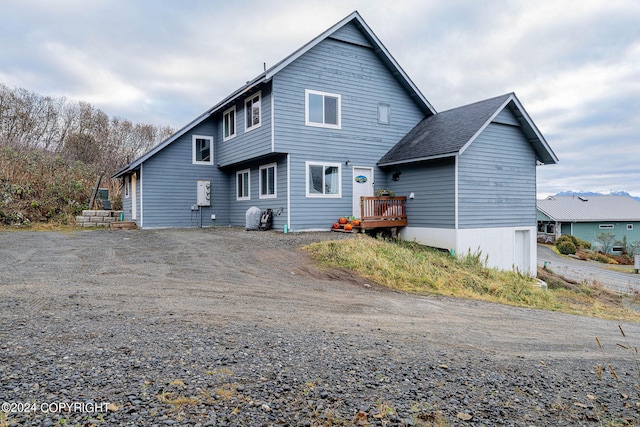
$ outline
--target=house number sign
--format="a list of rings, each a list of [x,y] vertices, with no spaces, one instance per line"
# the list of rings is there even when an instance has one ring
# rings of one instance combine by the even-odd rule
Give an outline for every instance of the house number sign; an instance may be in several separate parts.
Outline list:
[[[355,177],[355,181],[358,183],[363,183],[367,182],[367,177],[363,175],[359,175]]]

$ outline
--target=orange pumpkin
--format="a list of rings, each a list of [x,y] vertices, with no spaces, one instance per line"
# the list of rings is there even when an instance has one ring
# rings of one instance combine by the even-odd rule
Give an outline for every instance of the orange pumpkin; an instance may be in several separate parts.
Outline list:
[[[351,224],[356,227],[360,225],[360,221],[361,220],[355,219],[351,221]]]
[[[333,224],[332,227],[334,229],[338,229],[340,228],[340,224],[337,222]]]
[[[347,224],[348,220],[347,222],[347,218],[343,217],[342,217],[340,218],[339,219],[339,223],[342,224]]]
[[[348,224],[344,225],[344,230],[349,231],[353,229],[351,228],[353,228],[351,224]]]

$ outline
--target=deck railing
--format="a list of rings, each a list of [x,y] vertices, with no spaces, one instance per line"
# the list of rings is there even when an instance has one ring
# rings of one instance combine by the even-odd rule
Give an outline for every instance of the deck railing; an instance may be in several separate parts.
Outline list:
[[[381,197],[361,196],[361,229],[371,228],[388,227],[407,226],[407,219],[405,207],[406,196],[397,197],[379,196]]]

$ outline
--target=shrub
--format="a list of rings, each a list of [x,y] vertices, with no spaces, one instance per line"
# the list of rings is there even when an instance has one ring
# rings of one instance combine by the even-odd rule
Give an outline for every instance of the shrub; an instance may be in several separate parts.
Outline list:
[[[564,255],[575,254],[577,250],[576,245],[570,240],[565,240],[560,242],[556,242],[556,246],[559,252]]]
[[[591,249],[591,243],[587,241],[577,238],[575,238],[577,242],[576,245],[578,248],[585,249]]]

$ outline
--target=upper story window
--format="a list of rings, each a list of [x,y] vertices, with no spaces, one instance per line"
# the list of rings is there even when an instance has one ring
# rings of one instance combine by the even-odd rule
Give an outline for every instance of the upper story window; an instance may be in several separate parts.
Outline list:
[[[341,129],[341,95],[316,91],[310,90],[305,90],[305,125]]]
[[[192,135],[192,164],[202,164],[213,165],[213,137],[207,136]]]
[[[306,162],[306,197],[320,197],[341,198],[341,163],[324,163]]]
[[[381,124],[386,124],[386,125],[390,124],[390,105],[385,103],[378,103],[378,123]]]
[[[259,171],[260,198],[276,198],[276,178],[277,164],[275,163],[260,166]]]
[[[245,132],[261,126],[261,92],[258,92],[245,100]]]
[[[600,224],[599,227],[599,229],[614,229],[614,224]]]
[[[236,107],[234,106],[227,110],[223,114],[223,142],[236,136]]]
[[[237,200],[250,200],[250,169],[246,169],[236,172],[236,192]]]

